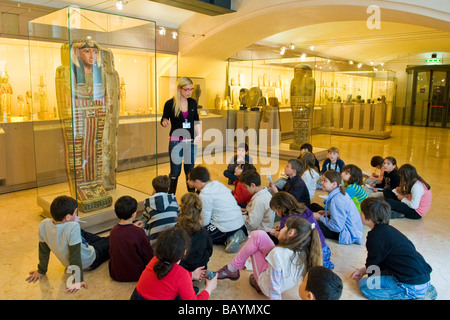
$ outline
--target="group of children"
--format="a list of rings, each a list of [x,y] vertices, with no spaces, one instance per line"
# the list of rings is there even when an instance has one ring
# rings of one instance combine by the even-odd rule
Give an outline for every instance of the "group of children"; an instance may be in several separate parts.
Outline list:
[[[369,227],[366,244],[368,253],[365,267],[353,272],[351,279],[357,280],[362,293],[370,299],[436,299],[437,292],[430,282],[431,268],[406,237],[388,223],[390,219],[404,217],[417,220],[426,214],[431,204],[430,186],[418,174],[413,165],[405,164],[398,169],[394,157],[373,157],[371,165],[378,171],[364,179],[362,170],[355,165],[344,163],[335,147],[330,148],[321,170],[309,143],[302,146],[299,158],[289,160],[285,166],[283,178],[264,186],[248,152],[248,146],[242,143],[224,173],[229,183],[234,185],[234,190],[211,178],[206,167],[196,166],[188,174],[187,180],[189,187],[198,191],[183,194],[179,205],[174,195],[168,193],[170,181],[166,175],[153,178],[153,195],[145,201],[144,214],[136,221],[137,201],[125,195],[115,202],[115,212],[120,220],[107,237],[99,237],[82,230],[76,221],[77,203],[73,198],[63,196],[55,198],[50,208],[52,219],[45,219],[41,224],[39,232],[39,269],[31,272],[26,281],[35,282],[45,275],[51,250],[66,267],[76,265],[81,271],[80,276],[67,290],[72,293],[87,285],[82,278],[82,270],[92,270],[108,259],[110,277],[117,281],[138,281],[130,299],[180,299],[184,300],[207,299],[217,285],[217,280],[227,279],[236,280],[250,258],[253,271],[249,279],[251,285],[259,293],[273,299],[281,299],[281,293],[299,284],[299,296],[303,299],[339,299],[343,289],[343,282],[332,270],[331,251],[325,239],[334,239],[340,244],[363,244],[363,224]],[[227,253],[236,253],[232,261],[215,272],[208,270],[208,263],[213,251],[213,245],[224,245]],[[321,204],[312,201],[318,187],[329,194]],[[206,279],[204,289],[199,293],[192,281]],[[370,286],[375,277],[383,284],[377,287]],[[382,272],[372,274],[374,266]],[[281,221],[275,226],[276,219]]]

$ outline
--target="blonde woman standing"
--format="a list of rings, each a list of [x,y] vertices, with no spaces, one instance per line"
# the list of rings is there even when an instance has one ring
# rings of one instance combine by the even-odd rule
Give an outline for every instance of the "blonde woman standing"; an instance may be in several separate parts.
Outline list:
[[[163,114],[160,122],[163,127],[167,127],[170,123],[169,155],[170,159],[170,175],[171,180],[169,192],[175,194],[177,189],[178,177],[180,176],[182,164],[184,161],[184,170],[186,177],[188,173],[195,165],[195,161],[197,149],[197,144],[201,139],[202,132],[198,114],[196,101],[190,97],[193,91],[193,84],[192,80],[186,77],[179,78],[177,87],[173,98],[165,102]],[[188,185],[187,187],[188,191],[194,191]]]

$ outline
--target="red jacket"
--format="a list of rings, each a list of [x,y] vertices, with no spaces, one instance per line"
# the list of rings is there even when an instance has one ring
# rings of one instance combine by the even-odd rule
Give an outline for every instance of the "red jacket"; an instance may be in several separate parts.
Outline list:
[[[158,280],[156,274],[153,270],[153,266],[159,260],[154,256],[143,272],[136,286],[136,289],[139,295],[148,300],[173,300],[178,296],[180,296],[181,300],[208,300],[210,294],[205,290],[204,290],[196,296],[192,283],[192,274],[178,264],[174,264],[170,272],[162,278]]]
[[[247,205],[250,201],[253,195],[248,192],[245,188],[244,184],[242,183],[238,180],[237,180],[232,183],[235,185],[235,189],[231,191],[236,200],[238,204],[243,204]]]

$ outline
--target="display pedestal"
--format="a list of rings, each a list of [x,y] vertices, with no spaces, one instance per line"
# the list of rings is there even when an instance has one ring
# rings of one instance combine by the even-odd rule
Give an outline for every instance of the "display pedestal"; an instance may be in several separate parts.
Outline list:
[[[117,185],[116,189],[108,191],[108,194],[112,196],[112,205],[108,207],[97,210],[93,212],[85,213],[79,210],[78,214],[81,220],[80,225],[83,230],[93,233],[100,233],[109,230],[119,222],[119,220],[114,211],[114,205],[117,199],[125,195],[131,196],[138,201],[137,216],[140,216],[144,209],[144,202],[150,195],[133,189],[122,185]],[[67,195],[67,193],[63,191],[37,197],[37,203],[43,210],[43,216],[47,218],[51,218],[50,209],[51,202],[58,196]],[[63,183],[61,186],[61,190],[67,189],[67,183]]]

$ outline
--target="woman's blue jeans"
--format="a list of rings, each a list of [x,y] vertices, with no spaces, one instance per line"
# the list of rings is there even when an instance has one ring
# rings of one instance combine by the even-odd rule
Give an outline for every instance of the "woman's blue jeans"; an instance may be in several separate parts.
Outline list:
[[[175,194],[177,186],[178,178],[181,174],[182,164],[183,166],[186,177],[186,181],[189,171],[195,166],[195,162],[197,151],[197,145],[194,144],[193,141],[170,141],[169,144],[170,171],[169,177],[171,178],[171,183],[169,193],[173,193]],[[188,191],[191,191],[188,185]]]

